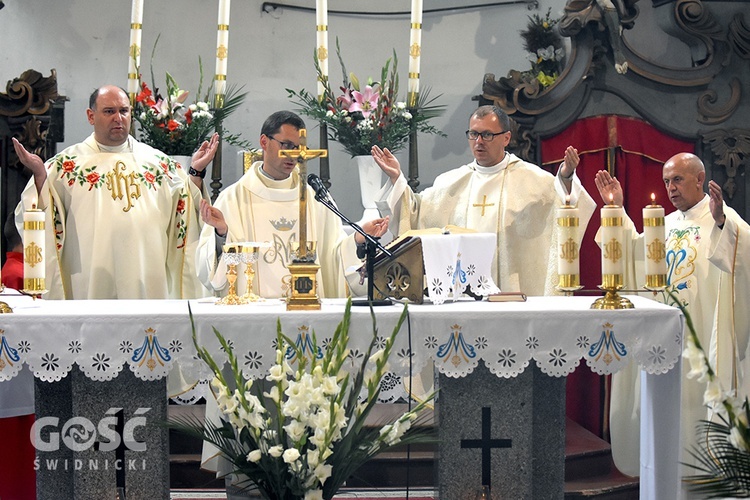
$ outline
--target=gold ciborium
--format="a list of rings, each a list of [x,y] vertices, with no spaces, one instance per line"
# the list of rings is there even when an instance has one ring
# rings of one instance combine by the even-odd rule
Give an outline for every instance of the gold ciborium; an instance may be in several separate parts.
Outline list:
[[[222,246],[223,252],[222,256],[227,266],[226,276],[229,284],[228,294],[216,303],[220,305],[239,305],[245,303],[242,298],[238,296],[236,292],[237,266],[241,261],[240,245],[236,244],[226,244]]]
[[[253,283],[255,274],[254,265],[258,259],[260,248],[271,246],[267,243],[245,242],[240,244],[241,249],[240,254],[240,261],[245,264],[246,291],[241,298],[245,303],[263,301],[264,299],[253,292]]]

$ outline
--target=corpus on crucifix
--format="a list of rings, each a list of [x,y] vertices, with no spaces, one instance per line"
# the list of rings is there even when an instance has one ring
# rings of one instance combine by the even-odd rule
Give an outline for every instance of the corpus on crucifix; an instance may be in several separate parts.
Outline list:
[[[299,129],[299,148],[292,150],[279,150],[279,157],[292,158],[296,160],[299,174],[299,232],[297,245],[292,250],[293,254],[292,261],[288,266],[291,276],[291,292],[287,302],[287,310],[313,310],[320,309],[320,302],[317,292],[316,278],[320,266],[315,263],[316,257],[315,241],[307,242],[307,161],[312,159],[326,157],[328,153],[326,149],[307,149],[307,129]]]

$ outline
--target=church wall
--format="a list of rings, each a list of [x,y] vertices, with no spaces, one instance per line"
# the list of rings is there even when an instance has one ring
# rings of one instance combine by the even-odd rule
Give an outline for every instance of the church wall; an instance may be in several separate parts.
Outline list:
[[[67,96],[64,147],[86,137],[92,131],[84,116],[89,93],[102,83],[126,84],[128,35],[130,12],[130,1],[73,0],[57,2],[37,0],[7,0],[0,14],[0,79],[10,80],[31,67],[47,75],[52,68],[57,70],[60,93]],[[481,92],[482,76],[487,72],[503,74],[512,68],[525,69],[528,65],[518,34],[532,13],[561,12],[565,3],[558,0],[541,1],[538,10],[528,11],[525,5],[509,5],[423,15],[421,86],[431,86],[433,95],[442,94],[440,102],[447,105],[446,113],[434,123],[449,135],[445,138],[419,136],[420,180],[429,185],[436,175],[472,159],[463,133],[472,109],[478,105],[470,97]],[[312,56],[315,34],[313,13],[284,9],[261,14],[261,2],[233,1],[231,10],[228,81],[246,85],[249,95],[242,108],[227,120],[227,129],[241,132],[256,145],[262,120],[273,111],[291,107],[284,88],[315,90]],[[195,0],[145,0],[141,65],[145,80],[151,82],[149,63],[154,40],[161,34],[153,64],[157,83],[164,87],[164,73],[167,69],[184,89],[197,91],[199,55],[203,62],[206,85],[213,75],[215,58],[217,1]],[[330,47],[334,47],[338,35],[347,67],[361,79],[380,76],[380,68],[395,47],[398,53],[402,94],[406,94],[409,15],[386,17],[329,15]],[[357,184],[357,175],[347,155],[333,142],[330,161],[334,195],[346,214],[360,216],[358,192],[346,188]],[[409,12],[409,0],[369,2],[329,1],[329,9]],[[223,164],[226,184],[240,176],[241,164],[232,147],[225,147]],[[425,9],[462,5],[459,0],[426,0]],[[340,81],[340,68],[332,57],[329,69],[333,85]],[[310,143],[317,144],[317,132],[310,122]],[[398,155],[406,166],[407,152]],[[296,4],[314,6],[311,0]]]

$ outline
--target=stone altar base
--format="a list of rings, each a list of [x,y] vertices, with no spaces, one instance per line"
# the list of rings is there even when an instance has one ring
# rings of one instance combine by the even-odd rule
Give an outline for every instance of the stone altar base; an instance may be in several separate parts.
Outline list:
[[[125,469],[126,497],[130,499],[169,499],[169,470],[168,429],[162,425],[167,419],[166,379],[146,382],[136,378],[126,365],[116,379],[108,382],[92,381],[75,367],[68,376],[59,382],[49,383],[35,379],[37,447],[37,498],[41,500],[52,499],[100,500],[116,498],[116,468]],[[111,408],[123,408],[124,440],[117,437]],[[113,448],[109,436],[114,441],[124,441],[124,462],[117,461],[116,451],[104,451],[98,448]]]
[[[504,379],[492,374],[482,362],[471,375],[455,379],[439,374],[439,403],[436,407],[440,441],[439,446],[438,472],[439,494],[441,499],[473,500],[483,484],[483,475],[490,474],[493,499],[564,499],[565,439],[565,378],[547,377],[532,360],[532,365],[516,378]],[[483,470],[483,454],[481,441],[483,436],[483,412],[485,417],[485,443],[490,444],[488,470]],[[511,447],[499,447],[509,444],[501,440],[511,440]]]

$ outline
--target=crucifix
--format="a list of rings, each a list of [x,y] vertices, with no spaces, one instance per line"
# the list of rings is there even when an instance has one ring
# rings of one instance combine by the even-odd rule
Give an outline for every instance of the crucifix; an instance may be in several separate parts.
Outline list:
[[[512,439],[491,439],[491,407],[482,407],[482,435],[481,439],[461,439],[461,448],[480,448],[482,451],[482,485],[487,486],[491,488],[491,452],[492,448],[508,448],[512,447]]]
[[[327,157],[328,152],[324,149],[308,149],[306,129],[299,129],[299,148],[292,150],[279,150],[279,157],[292,158],[296,160],[298,169],[299,181],[299,226],[297,248],[296,253],[293,248],[292,262],[288,266],[292,278],[290,295],[287,300],[287,310],[315,310],[320,309],[320,300],[317,294],[317,272],[320,267],[315,261],[316,257],[315,242],[307,242],[307,161],[313,159],[321,157]]]
[[[489,206],[494,206],[494,203],[487,203],[486,201],[487,195],[483,195],[483,198],[482,203],[474,204],[471,206],[477,207],[481,207],[482,211],[481,216],[483,217],[485,214],[485,208]]]

